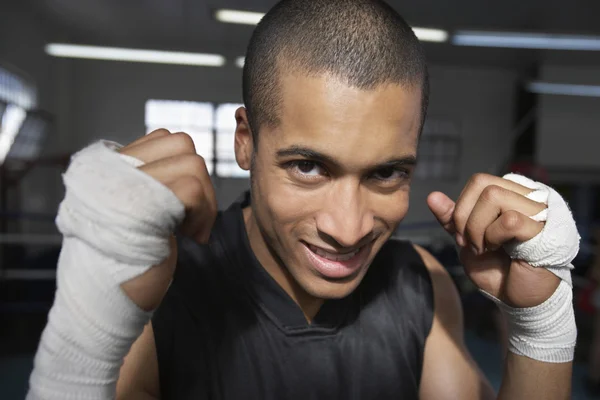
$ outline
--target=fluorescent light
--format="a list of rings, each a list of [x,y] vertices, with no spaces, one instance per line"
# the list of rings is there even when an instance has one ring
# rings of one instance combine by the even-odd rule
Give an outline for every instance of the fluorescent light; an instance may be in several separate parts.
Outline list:
[[[245,57],[243,56],[241,56],[236,58],[235,65],[240,68],[243,68],[245,63]]]
[[[218,21],[226,23],[231,23],[252,25],[256,25],[262,18],[265,14],[264,13],[244,11],[236,10],[224,9],[220,9],[215,12],[215,17]]]
[[[439,29],[424,28],[416,27],[412,27],[413,31],[419,40],[429,42],[443,42],[447,41],[448,37],[447,31]]]
[[[506,32],[508,33],[498,32],[462,31],[457,33],[453,36],[452,43],[461,46],[492,47],[517,48],[542,49],[563,50],[575,50],[596,51],[600,50],[600,37],[594,36],[563,35],[553,34],[541,34]]]
[[[541,82],[531,82],[526,85],[527,90],[533,93],[541,94],[556,95],[580,96],[593,97],[600,97],[600,85],[587,85],[565,84]]]
[[[225,65],[225,56],[214,54],[192,53],[165,51],[122,48],[103,47],[83,45],[61,44],[54,43],[46,45],[46,53],[52,56],[60,57],[92,59],[120,61],[140,62],[170,64],[188,65],[209,66],[219,67]]]
[[[241,24],[256,25],[262,18],[265,14],[264,13],[225,9],[220,9],[215,12],[215,17],[219,22]],[[413,30],[415,34],[421,41],[438,42],[445,42],[448,38],[448,34],[445,30],[426,28],[414,27]]]

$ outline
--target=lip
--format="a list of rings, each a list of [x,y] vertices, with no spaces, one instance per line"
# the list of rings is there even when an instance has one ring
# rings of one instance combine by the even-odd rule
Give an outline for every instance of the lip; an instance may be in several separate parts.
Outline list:
[[[309,245],[303,242],[303,246],[307,255],[307,257],[313,268],[315,270],[321,275],[327,278],[334,279],[341,279],[346,278],[356,273],[365,264],[371,249],[372,242],[363,245],[359,252],[350,259],[341,261],[333,261],[320,256],[312,251],[309,247]]]

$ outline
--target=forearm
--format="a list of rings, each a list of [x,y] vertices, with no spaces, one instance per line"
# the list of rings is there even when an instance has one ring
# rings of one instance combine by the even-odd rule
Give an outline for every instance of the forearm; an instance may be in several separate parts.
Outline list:
[[[131,345],[140,334],[150,315],[140,309],[115,285],[109,284],[114,277],[109,273],[119,264],[76,238],[66,238],[63,243],[58,269],[56,296],[34,360],[34,367],[30,380],[30,389],[27,400],[80,398],[99,399],[113,398],[120,367]]]
[[[562,363],[547,363],[534,360],[530,358],[509,352],[506,358],[504,369],[504,376],[498,397],[499,400],[528,400],[533,399],[556,400],[570,399],[571,389],[572,362]]]
[[[144,311],[123,292],[120,285],[144,273],[169,255],[169,235],[176,223],[179,208],[162,220],[156,216],[169,205],[162,191],[155,191],[140,172],[124,163],[114,152],[96,145],[85,150],[75,158],[64,177],[67,190],[66,196],[59,209],[57,225],[64,238],[57,271],[57,290],[54,303],[35,358],[27,399],[114,399],[115,386],[123,359],[149,319],[151,314]],[[136,198],[125,189],[135,187]]]

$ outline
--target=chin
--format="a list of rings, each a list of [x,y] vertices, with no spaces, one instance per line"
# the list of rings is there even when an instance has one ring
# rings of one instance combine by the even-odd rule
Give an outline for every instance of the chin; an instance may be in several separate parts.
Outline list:
[[[339,283],[341,282],[329,282],[322,278],[313,278],[316,280],[320,280],[320,282],[311,282],[310,286],[305,286],[304,288],[307,293],[313,297],[325,300],[343,299],[349,295],[355,290],[362,280],[362,275],[349,282]]]

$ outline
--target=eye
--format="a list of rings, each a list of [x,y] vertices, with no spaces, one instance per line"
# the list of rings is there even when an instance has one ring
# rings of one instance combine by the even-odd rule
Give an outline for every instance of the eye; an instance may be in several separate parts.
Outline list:
[[[395,167],[388,167],[377,170],[372,176],[377,180],[386,182],[387,181],[392,181],[408,177],[409,173],[407,170],[401,168]]]
[[[291,171],[293,173],[301,177],[308,178],[313,178],[321,176],[326,174],[325,169],[317,163],[312,161],[303,160],[288,162],[288,167]]]

